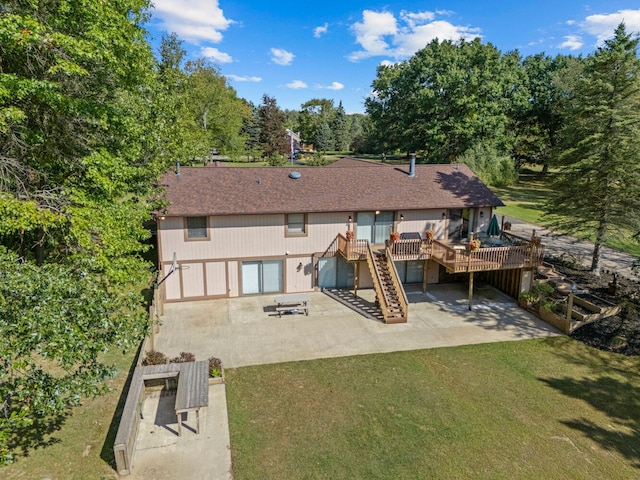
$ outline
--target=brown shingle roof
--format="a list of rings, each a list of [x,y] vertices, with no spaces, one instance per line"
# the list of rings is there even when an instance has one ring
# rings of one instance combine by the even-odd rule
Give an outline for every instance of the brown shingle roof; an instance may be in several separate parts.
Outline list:
[[[354,166],[340,168],[312,167],[207,168],[201,167],[181,167],[180,174],[168,173],[163,178],[160,185],[165,188],[169,204],[165,213],[170,216],[186,216],[345,211],[390,210],[406,210],[432,208],[454,208],[500,206],[504,204],[464,165],[430,165],[416,165],[414,178],[408,176],[408,167],[398,167],[387,165],[376,168],[370,165]],[[300,178],[294,180],[288,176],[293,171],[300,172]]]

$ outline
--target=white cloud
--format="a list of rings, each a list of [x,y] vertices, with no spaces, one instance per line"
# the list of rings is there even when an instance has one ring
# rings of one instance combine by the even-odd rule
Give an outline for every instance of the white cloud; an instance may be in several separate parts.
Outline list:
[[[227,75],[225,75],[225,77],[231,80],[238,82],[250,82],[257,83],[262,81],[262,77],[252,76],[242,76],[231,74]]]
[[[621,22],[624,22],[627,32],[640,32],[640,9],[634,10],[627,9],[625,10],[620,10],[614,13],[606,14],[597,14],[588,16],[581,25],[586,32],[597,37],[597,44],[602,44],[604,40],[612,37],[615,29]]]
[[[223,37],[221,32],[225,31],[234,22],[224,16],[223,10],[219,8],[219,0],[153,0],[154,7],[153,16],[159,20],[163,29],[170,32],[174,32],[182,39],[188,42],[198,44],[202,41],[217,43],[221,41]]]
[[[435,20],[436,15],[451,14],[447,11],[400,12],[400,19],[403,23],[398,26],[398,21],[391,12],[375,12],[366,9],[363,13],[363,21],[354,23],[352,29],[362,49],[349,55],[349,60],[356,61],[375,56],[386,56],[398,59],[407,58],[436,38],[441,41],[446,40],[456,41],[460,39],[470,40],[480,36],[481,29],[473,27],[454,25],[449,22],[441,20]]]
[[[562,49],[567,48],[571,50],[577,50],[581,48],[584,44],[581,37],[576,35],[569,35],[564,37],[565,40],[557,47]]]
[[[291,64],[294,58],[294,54],[283,49],[273,48],[271,50],[271,58],[272,62],[281,65],[286,66]]]
[[[314,29],[313,35],[315,38],[319,38],[323,35],[327,33],[328,29],[328,23],[326,23],[322,26],[319,26]]]
[[[205,57],[210,58],[214,60],[219,63],[229,63],[233,62],[233,58],[228,54],[220,51],[216,48],[212,47],[202,47],[201,50],[201,55]]]
[[[291,89],[303,89],[308,87],[308,85],[304,82],[300,80],[294,80],[294,81],[287,84],[285,86]]]
[[[351,27],[355,33],[357,41],[365,50],[351,54],[350,59],[357,60],[377,55],[387,55],[389,48],[389,44],[385,41],[383,37],[391,35],[396,35],[398,31],[397,22],[392,13],[386,12],[376,12],[369,10],[363,10],[363,22],[357,22]]]
[[[323,88],[336,91],[341,90],[345,87],[344,86],[342,83],[335,81],[330,85]]]
[[[423,24],[430,21],[434,20],[436,13],[427,11],[413,13],[402,10],[400,14],[401,19],[406,22],[409,26],[409,28],[414,28],[418,24]]]

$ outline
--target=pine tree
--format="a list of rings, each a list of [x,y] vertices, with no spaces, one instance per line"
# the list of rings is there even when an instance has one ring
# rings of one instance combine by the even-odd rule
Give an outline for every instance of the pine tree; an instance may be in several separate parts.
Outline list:
[[[552,197],[545,207],[550,226],[572,234],[594,238],[591,271],[598,276],[600,270],[601,248],[604,242],[613,236],[637,231],[640,226],[640,119],[640,63],[637,53],[638,39],[627,33],[623,23],[615,29],[615,35],[594,53],[586,58],[583,71],[577,76],[571,96],[567,100],[563,127],[560,133],[560,146],[555,160],[559,171],[554,185]]]

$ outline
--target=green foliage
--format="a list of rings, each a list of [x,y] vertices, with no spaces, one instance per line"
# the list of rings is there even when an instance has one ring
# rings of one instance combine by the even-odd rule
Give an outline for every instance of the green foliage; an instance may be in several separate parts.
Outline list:
[[[279,164],[271,162],[277,162],[276,155],[287,155],[290,150],[290,145],[284,125],[285,116],[278,106],[276,100],[268,95],[263,95],[263,102],[258,108],[258,117],[259,139],[260,147],[269,160],[270,164]]]
[[[222,374],[222,363],[220,359],[216,357],[210,357],[209,360],[209,371],[210,377],[214,378],[215,377],[220,377]]]
[[[38,418],[61,414],[69,407],[78,404],[82,397],[100,394],[105,390],[104,380],[114,374],[114,370],[100,361],[100,353],[114,347],[126,350],[137,346],[146,329],[146,314],[138,295],[109,287],[101,276],[88,273],[77,267],[49,264],[38,267],[32,262],[23,260],[1,247],[0,253],[0,398],[3,413],[0,417],[0,437],[7,449],[4,453],[6,461],[30,424]]]
[[[482,142],[475,145],[461,155],[458,159],[459,162],[468,165],[477,176],[485,183],[490,185],[499,186],[511,185],[517,181],[518,176],[514,162],[509,156],[503,154],[499,154],[493,145]]]
[[[311,166],[324,166],[328,164],[329,160],[320,152],[316,152],[312,154],[311,153],[311,157],[306,163]]]
[[[379,66],[373,85],[374,95],[366,99],[365,106],[374,126],[373,136],[385,153],[396,150],[418,152],[431,163],[452,161],[483,139],[495,145],[499,151],[509,151],[514,141],[511,125],[512,112],[526,102],[527,96],[521,87],[523,78],[517,53],[501,54],[492,44],[483,44],[477,39],[471,42],[461,40],[457,42],[434,40],[408,60],[392,66]]]
[[[619,236],[621,232],[640,228],[640,151],[637,147],[640,143],[640,62],[637,55],[638,38],[632,38],[622,23],[616,30],[614,38],[609,40],[593,54],[586,58],[582,67],[571,76],[565,90],[563,127],[560,133],[560,140],[554,159],[555,166],[559,169],[554,182],[551,197],[545,207],[547,222],[552,228],[585,237],[593,235],[594,245],[591,269],[597,276],[600,271],[601,246],[610,237]]]

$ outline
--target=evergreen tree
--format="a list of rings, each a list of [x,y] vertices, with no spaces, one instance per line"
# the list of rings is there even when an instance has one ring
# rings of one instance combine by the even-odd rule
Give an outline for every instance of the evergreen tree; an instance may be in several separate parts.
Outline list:
[[[575,234],[593,236],[595,245],[592,257],[591,271],[598,276],[600,270],[601,248],[605,240],[624,231],[636,231],[640,226],[640,120],[640,63],[637,52],[638,39],[627,33],[623,23],[615,29],[615,35],[594,53],[586,58],[583,71],[577,76],[571,96],[565,101],[566,109],[559,147],[555,162],[559,170],[552,191],[552,197],[546,206],[550,226]]]
[[[259,129],[260,131],[259,136],[261,148],[266,156],[276,162],[279,156],[283,156],[288,154],[290,149],[290,145],[284,125],[285,120],[285,116],[281,109],[279,108],[275,99],[265,94],[263,97],[263,103],[258,107]]]

